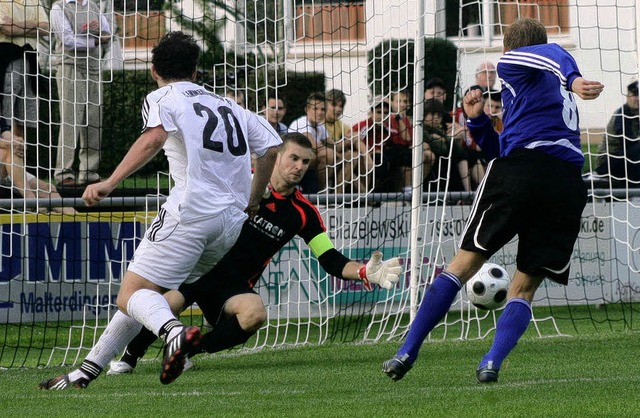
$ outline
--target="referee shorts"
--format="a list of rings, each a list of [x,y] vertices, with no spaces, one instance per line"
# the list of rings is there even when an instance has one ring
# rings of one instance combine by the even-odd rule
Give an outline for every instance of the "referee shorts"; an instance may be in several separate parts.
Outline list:
[[[537,150],[519,149],[506,156],[492,161],[477,192],[466,227],[463,233],[460,248],[467,251],[478,252],[489,258],[517,235],[518,239],[517,269],[525,273],[538,276],[543,275],[558,283],[567,285],[573,248],[579,232],[581,216],[587,201],[587,190],[581,177],[581,169],[570,163]]]

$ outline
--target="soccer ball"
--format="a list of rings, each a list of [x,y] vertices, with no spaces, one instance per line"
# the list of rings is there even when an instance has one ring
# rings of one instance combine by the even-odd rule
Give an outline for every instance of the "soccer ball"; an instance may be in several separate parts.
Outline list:
[[[504,268],[496,264],[490,263],[485,263],[482,267],[466,284],[466,293],[469,300],[473,305],[480,309],[487,310],[492,310],[500,308],[505,304],[510,281],[510,276]]]

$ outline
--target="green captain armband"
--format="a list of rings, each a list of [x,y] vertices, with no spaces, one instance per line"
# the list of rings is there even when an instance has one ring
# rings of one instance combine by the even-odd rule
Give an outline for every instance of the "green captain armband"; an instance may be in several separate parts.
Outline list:
[[[327,232],[323,232],[315,237],[310,241],[308,245],[311,250],[315,256],[319,258],[322,255],[329,250],[335,248],[332,242],[326,233]]]
[[[335,249],[333,244],[327,234],[323,232],[312,239],[308,244],[308,245],[313,253],[317,258],[324,270],[331,275],[343,279],[342,274],[344,267],[350,260],[341,253]]]

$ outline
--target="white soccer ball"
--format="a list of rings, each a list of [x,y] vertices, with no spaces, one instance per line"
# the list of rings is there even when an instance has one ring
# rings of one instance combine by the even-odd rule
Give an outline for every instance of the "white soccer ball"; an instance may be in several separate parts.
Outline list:
[[[468,299],[475,306],[480,309],[487,310],[494,310],[503,306],[506,302],[508,289],[510,282],[510,277],[506,270],[499,265],[492,263],[485,263],[479,271],[467,282],[465,287]]]

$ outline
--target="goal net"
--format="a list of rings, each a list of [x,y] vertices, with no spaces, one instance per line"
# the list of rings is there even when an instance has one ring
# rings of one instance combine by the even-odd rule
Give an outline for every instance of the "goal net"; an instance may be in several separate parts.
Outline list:
[[[60,85],[76,79],[63,80],[60,26],[51,21],[50,32],[40,32],[33,45],[38,52],[38,104],[35,113],[20,114],[17,107],[27,102],[15,88],[21,69],[5,74],[4,110],[11,108],[10,124],[23,122],[25,143],[22,169],[3,177],[1,190],[0,339],[0,368],[75,363],[82,360],[114,314],[117,290],[135,249],[171,187],[164,158],[159,156],[117,189],[100,209],[88,211],[81,202],[82,187],[58,185],[57,155],[78,152],[84,145],[80,138],[85,127],[97,128],[101,139],[99,175],[108,177],[138,135],[141,125],[140,108],[145,95],[156,87],[150,75],[151,48],[167,31],[182,30],[193,35],[204,50],[196,80],[215,93],[229,97],[270,120],[299,129],[299,117],[318,118],[330,134],[326,168],[314,171],[315,181],[303,182],[303,191],[318,208],[336,248],[354,260],[365,261],[378,249],[386,258],[399,257],[405,270],[395,289],[366,291],[359,283],[328,276],[301,238],[292,239],[272,260],[256,286],[268,310],[268,321],[242,349],[249,350],[331,342],[372,342],[401,339],[433,278],[445,268],[455,253],[485,161],[480,154],[461,160],[461,140],[444,139],[431,161],[422,146],[433,130],[434,122],[423,115],[444,110],[444,117],[463,123],[459,109],[462,95],[472,86],[490,84],[502,52],[502,31],[517,17],[537,17],[547,28],[550,42],[558,43],[574,56],[585,78],[604,82],[605,90],[598,100],[578,103],[586,164],[583,171],[590,195],[573,255],[569,285],[565,287],[546,280],[536,294],[531,328],[539,337],[633,329],[640,289],[637,234],[640,221],[636,146],[639,137],[637,99],[629,85],[638,79],[639,10],[633,0],[612,2],[524,1],[337,1],[277,0],[269,2],[191,0],[180,2],[106,0],[98,5],[112,36],[97,58],[99,93],[77,105],[97,105],[103,110],[97,126],[80,116],[67,125],[61,117]],[[444,321],[430,334],[430,339],[481,339],[491,336],[500,312],[476,310],[462,291]],[[515,273],[517,238],[490,260]],[[60,131],[73,132],[76,150],[61,146]],[[202,323],[195,305],[181,318],[185,322]],[[56,2],[39,0],[48,21]],[[633,108],[616,124],[609,120],[625,106]],[[16,13],[12,1],[0,0],[1,9]],[[77,213],[55,214],[59,207],[76,207]],[[72,171],[82,170],[82,153],[77,154]],[[307,101],[313,93],[322,93],[326,100]],[[499,80],[488,89],[500,90]],[[19,146],[13,143],[9,148],[12,155]]]

